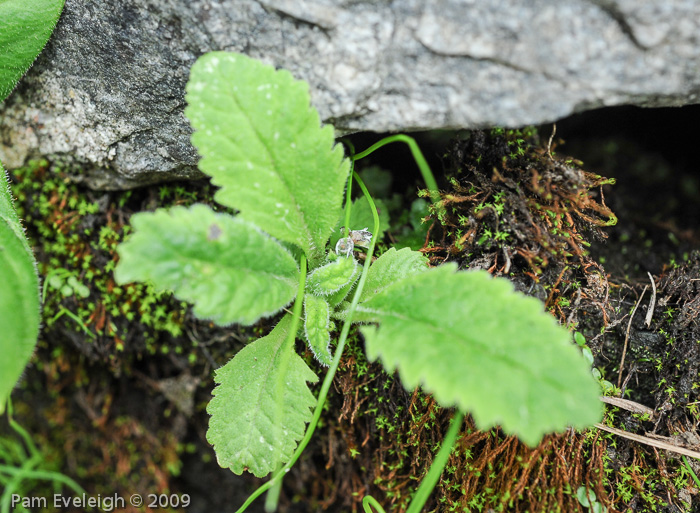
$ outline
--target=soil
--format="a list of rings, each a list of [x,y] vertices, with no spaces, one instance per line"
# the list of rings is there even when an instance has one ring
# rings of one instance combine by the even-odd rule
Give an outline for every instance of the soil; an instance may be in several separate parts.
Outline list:
[[[517,131],[491,130],[459,134],[418,134],[419,140],[438,177],[448,215],[440,219],[431,213],[422,228],[408,215],[422,181],[406,150],[398,145],[377,154],[364,167],[381,166],[391,174],[365,170],[392,215],[392,229],[384,243],[419,244],[434,265],[451,260],[466,268],[482,268],[511,279],[519,290],[540,298],[559,321],[583,335],[595,359],[594,366],[616,394],[652,409],[647,415],[608,405],[604,424],[699,451],[700,289],[700,176],[690,133],[677,128],[700,113],[698,107],[670,110],[608,109],[563,120],[550,143],[551,126]],[[77,480],[90,495],[190,494],[190,512],[234,511],[262,481],[221,469],[205,437],[213,369],[224,363],[252,337],[263,335],[275,322],[268,321],[250,328],[222,328],[194,319],[186,305],[142,286],[117,287],[111,276],[117,243],[123,238],[130,214],[165,204],[211,203],[212,190],[207,182],[165,185],[121,193],[84,190],[69,179],[77,171],[55,163],[38,163],[14,173],[14,188],[47,285],[43,330],[35,357],[14,397],[16,419],[29,430],[44,453],[46,468],[58,469]],[[700,492],[679,456],[595,429],[548,436],[538,448],[530,448],[496,430],[480,433],[468,419],[427,511],[589,511],[576,496],[581,487],[609,511],[700,512]],[[361,511],[361,497],[371,493],[388,511],[403,511],[421,476],[426,473],[452,414],[438,407],[430,396],[404,390],[395,378],[365,360],[360,337],[350,339],[319,430],[295,469],[284,479],[280,511]],[[51,496],[52,488],[32,481],[21,493]],[[65,287],[70,275],[90,289],[87,297]],[[359,150],[380,137],[365,134],[353,138]],[[249,511],[262,511],[261,499]],[[3,420],[0,433],[11,436]],[[698,474],[700,465],[691,459],[689,463]]]

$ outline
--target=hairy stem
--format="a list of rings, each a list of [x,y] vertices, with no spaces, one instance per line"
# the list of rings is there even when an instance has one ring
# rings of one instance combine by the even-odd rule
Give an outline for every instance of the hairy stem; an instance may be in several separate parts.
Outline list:
[[[450,427],[441,447],[426,476],[422,481],[406,513],[420,513],[427,500],[434,489],[443,471],[453,447],[464,417],[464,413],[457,411],[453,417]],[[433,173],[414,139],[404,134],[399,134],[384,138],[359,154],[352,156],[353,160],[358,160],[370,154],[380,148],[392,142],[403,142],[408,145],[418,167],[429,190],[432,202],[437,206],[440,199],[436,182]],[[363,508],[366,513],[372,513],[371,507],[376,508],[380,513],[384,513],[383,507],[372,497],[368,496],[363,499]]]

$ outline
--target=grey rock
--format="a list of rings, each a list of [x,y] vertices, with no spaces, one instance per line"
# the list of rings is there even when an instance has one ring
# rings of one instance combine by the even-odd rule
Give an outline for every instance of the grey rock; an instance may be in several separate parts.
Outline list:
[[[9,167],[19,166],[29,157],[42,155],[74,161],[84,171],[81,178],[94,188],[123,188],[159,181],[198,176],[196,152],[189,142],[190,129],[184,115],[184,89],[190,67],[199,55],[211,50],[239,51],[290,71],[311,84],[312,101],[325,121],[333,123],[341,134],[356,131],[405,131],[440,128],[512,127],[554,121],[569,114],[606,105],[675,106],[700,102],[700,2],[693,0],[437,0],[118,0],[107,2],[68,0],[57,30],[47,48],[15,93],[0,108],[0,159]]]

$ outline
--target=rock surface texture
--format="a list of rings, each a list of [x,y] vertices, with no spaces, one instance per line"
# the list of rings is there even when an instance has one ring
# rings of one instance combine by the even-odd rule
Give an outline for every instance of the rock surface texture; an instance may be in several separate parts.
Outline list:
[[[156,181],[197,176],[196,152],[189,142],[190,129],[184,115],[184,89],[191,64],[202,54],[211,50],[239,51],[286,69],[311,84],[312,99],[323,119],[334,124],[339,131],[408,131],[417,129],[516,126],[553,121],[579,111],[607,105],[673,106],[700,102],[700,2],[693,0],[491,0],[123,0],[109,1],[67,0],[64,13],[48,47],[11,97],[0,108],[0,159],[9,168],[18,166],[31,156],[62,156],[81,165],[86,183],[97,188],[131,187]]]

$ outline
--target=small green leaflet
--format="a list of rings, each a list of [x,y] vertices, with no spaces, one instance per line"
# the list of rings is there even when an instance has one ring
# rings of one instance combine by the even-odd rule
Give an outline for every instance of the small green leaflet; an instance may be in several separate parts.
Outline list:
[[[306,290],[316,295],[323,296],[329,296],[337,292],[358,277],[358,265],[353,256],[347,257],[338,257],[336,260],[314,270],[307,278]]]
[[[246,470],[261,478],[277,469],[277,465],[289,461],[312,416],[311,410],[317,401],[307,386],[307,382],[316,382],[318,378],[294,350],[294,345],[285,343],[291,323],[291,315],[286,315],[269,335],[253,342],[237,353],[231,361],[216,371],[215,378],[218,385],[213,392],[214,397],[206,409],[211,415],[207,439],[214,447],[220,466],[231,469],[237,475]],[[283,391],[277,389],[278,383],[283,385]]]
[[[216,213],[206,206],[197,204],[189,208],[179,207],[134,215],[131,220],[134,232],[129,239],[118,247],[120,260],[115,271],[115,279],[121,284],[136,281],[152,281],[159,290],[172,290],[178,298],[195,303],[194,312],[198,317],[210,319],[222,326],[233,322],[252,324],[262,317],[273,315],[293,300],[296,294],[299,275],[297,263],[287,249],[252,225],[237,217]]]
[[[346,285],[342,287],[337,291],[327,296],[324,296],[325,300],[333,307],[336,307],[346,298],[353,288],[360,273],[358,272],[351,281],[349,281]]]
[[[39,282],[34,259],[14,208],[4,169],[0,166],[0,284],[0,356],[0,415],[4,412],[5,406],[13,388],[30,358],[34,350],[39,330],[40,315]]]
[[[301,247],[312,266],[324,256],[326,243],[339,216],[349,168],[341,147],[335,145],[333,127],[321,127],[318,113],[311,107],[307,83],[295,80],[288,71],[278,71],[244,55],[224,52],[214,52],[202,56],[192,68],[187,90],[188,107],[185,112],[195,131],[191,139],[201,154],[200,169],[212,177],[213,183],[221,187],[214,197],[221,204],[238,209],[243,217],[278,239]]]
[[[367,279],[360,298],[360,302],[366,301],[390,285],[409,276],[428,270],[428,260],[422,253],[406,248],[397,251],[395,248],[390,248],[373,263],[368,272]]]
[[[0,103],[11,93],[16,84],[28,69],[46,44],[59,18],[63,8],[64,0],[1,0],[0,5]]]
[[[456,272],[456,265],[447,264],[414,275],[390,285],[358,306],[358,312],[366,312],[379,321],[379,327],[362,327],[368,357],[372,360],[380,358],[389,372],[397,368],[404,386],[411,390],[420,384],[445,407],[455,406],[471,413],[481,430],[498,424],[508,433],[515,434],[532,447],[548,432],[564,430],[567,426],[586,427],[600,420],[602,413],[598,385],[591,376],[589,367],[570,340],[570,334],[545,313],[540,302],[515,292],[509,281],[493,279],[484,271]]]
[[[304,301],[304,333],[309,346],[317,360],[322,364],[326,366],[330,366],[332,362],[332,356],[330,352],[330,339],[329,326],[330,308],[325,299],[316,296],[312,294],[305,294]]]

